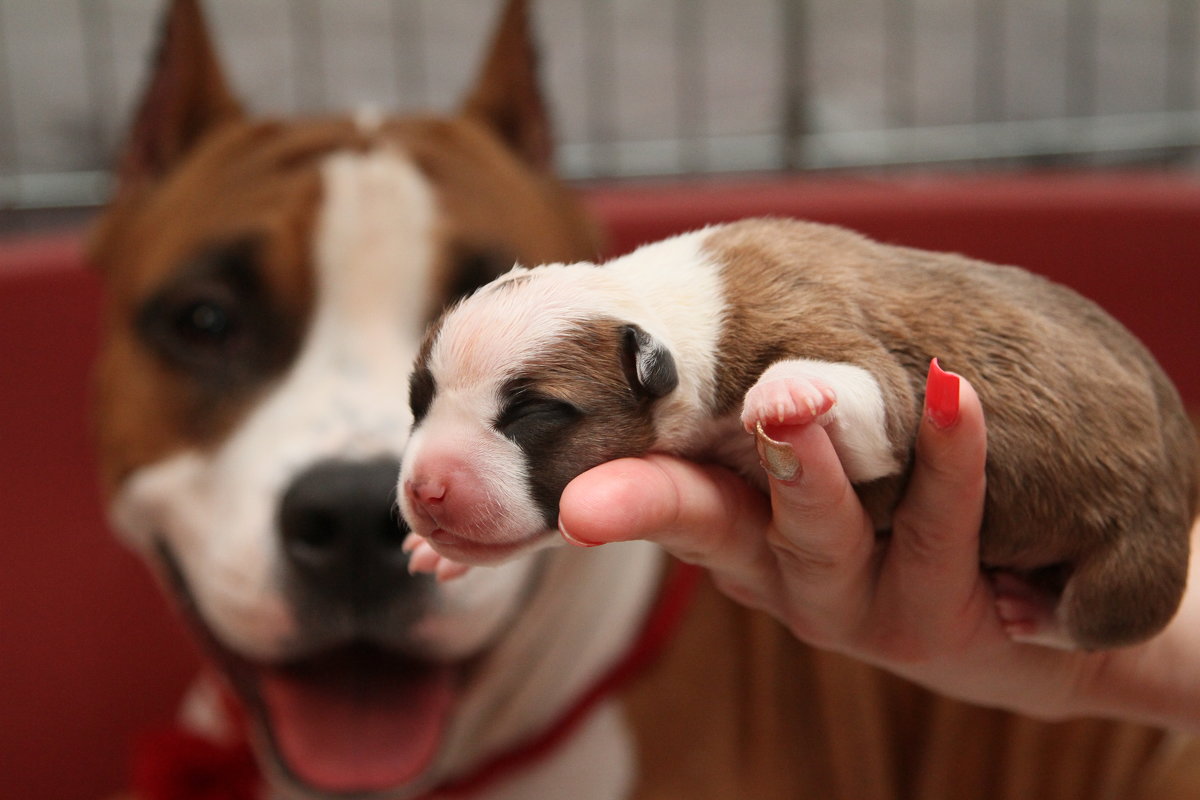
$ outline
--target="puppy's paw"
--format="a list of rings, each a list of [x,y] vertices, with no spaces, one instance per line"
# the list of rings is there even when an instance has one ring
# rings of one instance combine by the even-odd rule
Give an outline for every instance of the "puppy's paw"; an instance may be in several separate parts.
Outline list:
[[[746,431],[752,434],[758,425],[803,425],[815,421],[830,411],[836,403],[836,393],[827,383],[799,374],[773,375],[769,369],[747,393],[744,399],[741,421]]]
[[[1077,645],[1071,638],[1057,612],[1059,597],[1034,586],[1020,576],[1010,572],[998,571],[992,577],[996,610],[1006,633],[1015,641],[1065,650],[1077,649]]]
[[[435,576],[438,581],[448,581],[461,576],[470,570],[469,566],[449,559],[439,554],[427,540],[415,533],[409,533],[401,547],[409,556],[408,567],[410,574],[430,574]]]

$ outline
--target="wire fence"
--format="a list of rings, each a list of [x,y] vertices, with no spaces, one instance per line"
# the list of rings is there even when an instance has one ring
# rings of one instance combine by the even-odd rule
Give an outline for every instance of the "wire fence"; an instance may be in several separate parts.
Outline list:
[[[1194,170],[1200,163],[1200,0],[536,0],[535,9],[545,88],[558,126],[560,170],[570,178],[590,178],[803,169],[1144,164]],[[252,109],[268,113],[314,113],[371,104],[396,111],[451,108],[470,83],[499,0],[209,0],[205,4],[234,86]],[[158,0],[4,0],[0,5],[0,210],[90,206],[107,192],[107,171],[140,88],[161,10]]]

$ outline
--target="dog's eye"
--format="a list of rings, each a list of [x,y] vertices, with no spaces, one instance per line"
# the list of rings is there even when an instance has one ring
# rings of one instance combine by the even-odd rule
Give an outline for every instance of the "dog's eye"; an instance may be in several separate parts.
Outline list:
[[[241,326],[237,313],[230,303],[217,299],[198,299],[187,303],[176,313],[172,326],[174,334],[184,343],[191,347],[213,349],[223,349],[236,339]]]
[[[261,381],[280,370],[290,359],[299,341],[299,322],[282,312],[259,269],[256,241],[252,239],[238,239],[203,250],[182,266],[177,275],[143,303],[136,320],[137,331],[144,345],[170,368],[213,391],[227,392],[235,386]]]
[[[553,398],[534,396],[516,398],[509,403],[496,421],[496,428],[509,439],[522,445],[531,444],[535,441],[558,434],[566,427],[577,420],[583,414],[578,408],[568,402]]]
[[[244,302],[232,288],[218,281],[205,280],[161,295],[145,308],[140,323],[147,340],[168,363],[191,374],[212,377],[222,374],[245,356],[252,338]]]

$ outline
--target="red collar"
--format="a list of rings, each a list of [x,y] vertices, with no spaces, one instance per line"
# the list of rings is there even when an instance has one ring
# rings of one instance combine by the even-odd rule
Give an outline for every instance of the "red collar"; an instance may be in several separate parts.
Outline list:
[[[702,570],[679,562],[671,570],[639,634],[626,654],[548,728],[481,765],[473,772],[442,785],[428,796],[443,799],[468,797],[546,757],[572,736],[600,702],[631,682],[654,662],[679,626],[691,601]],[[132,788],[138,800],[258,800],[263,796],[262,783],[253,754],[245,736],[225,745],[175,726],[144,737],[136,744],[133,761]],[[231,716],[240,720],[244,715],[236,708]]]

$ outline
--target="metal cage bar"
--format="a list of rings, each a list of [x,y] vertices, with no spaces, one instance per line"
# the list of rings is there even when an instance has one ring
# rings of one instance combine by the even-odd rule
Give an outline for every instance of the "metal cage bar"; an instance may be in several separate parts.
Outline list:
[[[876,168],[908,165],[1017,163],[1090,166],[1123,159],[1200,168],[1200,0],[1142,0],[1120,12],[1161,15],[1161,77],[1137,86],[1132,112],[1113,102],[1100,64],[1121,57],[1124,33],[1111,31],[1114,6],[1098,0],[1049,0],[1040,6],[997,0],[674,0],[664,11],[670,30],[635,60],[627,61],[630,31],[648,7],[628,0],[539,0],[554,5],[540,27],[546,69],[569,62],[579,66],[579,82],[568,87],[573,115],[556,126],[569,133],[559,148],[564,171],[571,177],[613,177],[637,173],[680,174],[742,170]],[[85,205],[103,197],[106,168],[138,85],[117,79],[143,69],[131,67],[127,26],[131,5],[104,0],[6,0],[0,10],[0,209]],[[460,23],[475,9],[464,0],[368,0],[388,4],[386,22],[361,29],[403,97],[433,107],[448,105],[442,73],[446,48],[462,50],[464,63],[473,63],[478,31]],[[352,92],[332,78],[325,14],[354,14],[355,5],[330,0],[279,0],[293,85],[290,108],[307,113],[336,107]],[[76,14],[84,35],[50,59],[31,59],[21,27],[36,13],[53,14],[64,7]],[[1013,23],[1034,12],[1052,16],[1063,29],[1062,43],[1037,52],[1013,33]],[[1036,114],[1023,104],[1028,87],[1012,75],[1028,58],[1037,58],[1048,85],[1062,91],[1059,107],[1042,102]],[[739,92],[772,101],[742,128],[731,103],[730,74]],[[950,68],[927,57],[931,29],[952,37],[962,62]],[[728,27],[744,13],[773,21],[772,40],[730,38],[751,35]],[[84,102],[61,109],[54,82],[73,79]],[[666,82],[639,81],[628,64],[661,64]],[[253,48],[238,31],[217,29],[224,49]],[[858,71],[852,81],[823,62],[830,52]],[[57,135],[72,152],[59,163],[47,156]],[[938,91],[953,83],[960,108],[947,110]],[[147,0],[143,15],[147,31],[156,25],[157,5]],[[649,102],[633,102],[652,85],[666,94]],[[55,131],[66,113],[74,138]],[[470,39],[446,40],[457,29],[471,30]],[[258,87],[277,101],[278,87]],[[844,53],[867,54],[861,65]],[[216,6],[241,0],[206,0]],[[53,60],[58,73],[43,72]]]

